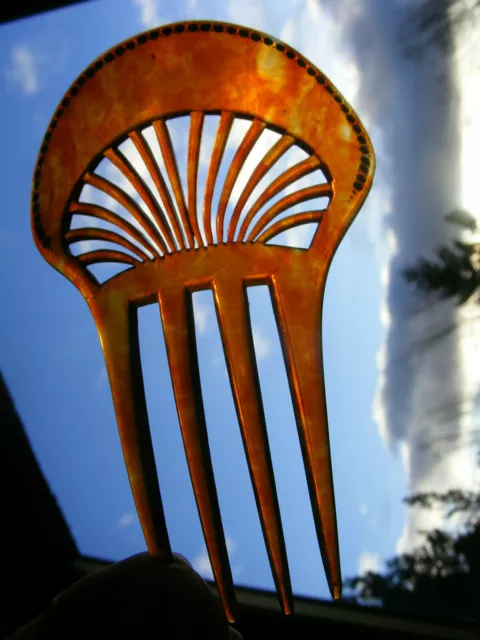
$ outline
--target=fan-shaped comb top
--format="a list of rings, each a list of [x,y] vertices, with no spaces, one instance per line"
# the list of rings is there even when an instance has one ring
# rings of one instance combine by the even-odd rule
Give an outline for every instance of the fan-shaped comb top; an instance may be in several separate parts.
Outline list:
[[[75,259],[67,248],[72,242],[94,238],[92,232],[68,232],[69,221],[78,208],[76,201],[84,184],[100,184],[92,169],[105,156],[130,178],[152,215],[143,215],[128,194],[114,193],[113,198],[122,201],[134,218],[134,228],[141,233],[143,250],[155,239],[153,255],[170,253],[176,250],[203,246],[224,231],[226,240],[266,241],[290,225],[310,220],[278,219],[298,201],[325,194],[332,200],[322,224],[330,246],[335,246],[364,199],[373,178],[373,155],[369,139],[355,113],[324,75],[293,49],[266,35],[230,24],[193,22],[173,25],[145,33],[116,47],[94,62],[77,80],[61,102],[45,136],[35,173],[32,201],[33,232],[44,257],[79,285],[92,280],[80,265],[113,257],[107,253]],[[327,169],[331,190],[320,185],[276,204],[247,234],[246,222],[239,217],[250,193],[267,170],[296,142],[308,152],[310,158],[274,184],[253,207],[254,213],[297,178],[320,166]],[[281,138],[267,154],[237,202],[229,227],[224,229],[226,203],[242,165],[265,126],[281,132]],[[198,164],[198,153],[203,117],[210,112],[222,114],[210,163],[203,211],[197,212],[195,195]],[[226,176],[218,208],[210,220],[213,190],[230,129],[235,116],[251,118],[252,124]],[[191,114],[187,190],[183,189],[166,123],[171,116]],[[139,151],[160,196],[160,203],[116,147],[128,136]],[[140,130],[153,123],[163,155],[168,160],[167,175],[161,174]],[[124,227],[118,235],[129,240],[127,258],[117,251],[117,258],[136,264],[152,253],[133,251],[130,240],[140,240]],[[118,243],[119,239],[103,232],[96,238]],[[309,219],[317,221],[322,217],[317,210]],[[112,188],[102,182],[99,186],[112,194]],[[267,231],[267,221],[278,226]],[[315,245],[326,245],[317,235]],[[204,233],[199,230],[203,219]]]

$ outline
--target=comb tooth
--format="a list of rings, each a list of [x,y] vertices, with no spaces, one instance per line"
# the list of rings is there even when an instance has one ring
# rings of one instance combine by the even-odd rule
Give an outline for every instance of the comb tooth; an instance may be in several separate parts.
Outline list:
[[[321,301],[317,302],[321,294],[307,284],[308,274],[304,274],[305,281],[302,285],[278,276],[274,279],[273,288],[274,305],[280,332],[304,462],[318,540],[329,587],[333,598],[340,598],[342,585],[334,493],[326,407],[321,348]]]
[[[224,281],[214,280],[214,293],[217,312],[230,380],[255,496],[273,575],[282,608],[285,613],[293,613],[293,601],[286,552],[271,460],[253,344],[245,290],[241,281],[236,285],[229,280]]]
[[[144,392],[138,340],[137,310],[108,296],[102,296],[102,309],[98,307],[91,308],[96,320],[109,378],[123,453],[133,495],[140,521],[149,551],[168,562],[172,559],[171,551],[161,499],[148,419]]]
[[[179,420],[191,478],[200,518],[216,584],[228,619],[233,623],[236,618],[236,599],[221,518],[209,448],[201,391],[195,337],[191,296],[189,292],[181,290],[177,293],[160,293],[159,298],[161,314],[172,381]]]

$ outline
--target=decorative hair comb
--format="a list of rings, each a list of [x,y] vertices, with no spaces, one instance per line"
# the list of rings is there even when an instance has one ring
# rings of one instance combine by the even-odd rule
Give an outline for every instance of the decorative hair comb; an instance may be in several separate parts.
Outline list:
[[[283,612],[292,613],[293,601],[285,546],[270,454],[245,290],[255,283],[269,286],[286,365],[317,534],[332,597],[341,597],[341,578],[321,350],[322,301],[328,268],[340,241],[365,200],[374,176],[373,147],[358,117],[330,81],[302,55],[271,36],[247,28],[215,22],[192,22],[167,25],[123,42],[96,60],[79,76],[63,98],[45,134],[34,175],[32,202],[32,224],[35,241],[45,259],[79,288],[94,316],[104,354],[128,476],[149,551],[169,561],[171,554],[153,454],[142,379],[137,326],[138,306],[159,303],[176,405],[191,478],[215,581],[229,621],[235,620],[236,601],[211,462],[200,386],[192,308],[192,291],[212,289],[238,419],[271,568]],[[213,114],[220,118],[208,165],[202,205],[196,207],[203,122]],[[168,123],[180,115],[189,117],[187,173],[182,176]],[[309,249],[297,249],[275,244],[275,238],[284,231],[314,221],[318,226]],[[243,167],[256,158],[252,151],[264,132],[270,130],[279,135],[256,164],[239,194],[234,190]],[[236,119],[248,120],[248,126],[225,172],[219,169]],[[302,158],[269,180],[269,173],[294,146],[303,150]],[[127,190],[101,174],[98,168],[105,158],[126,178]],[[91,267],[101,263],[113,263],[123,270],[100,284]],[[104,205],[85,202],[81,196],[86,184],[104,194]],[[293,212],[294,206],[321,198],[328,200],[325,209]],[[134,164],[120,148],[128,140],[140,159]],[[299,189],[295,183],[310,174],[312,185]],[[220,193],[217,205],[212,194]]]

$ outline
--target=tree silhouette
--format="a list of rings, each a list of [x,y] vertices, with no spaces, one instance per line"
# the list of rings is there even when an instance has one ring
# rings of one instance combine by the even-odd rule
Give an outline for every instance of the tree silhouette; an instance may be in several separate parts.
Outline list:
[[[480,242],[466,242],[456,239],[451,246],[441,245],[436,251],[436,259],[430,260],[419,258],[416,264],[405,269],[403,274],[408,282],[414,284],[421,292],[438,294],[441,298],[456,298],[459,305],[468,301],[480,287]],[[450,224],[456,225],[473,235],[479,230],[476,220],[469,214],[462,210],[456,210],[445,217]]]
[[[350,599],[365,604],[381,604],[386,607],[428,613],[440,613],[473,618],[479,618],[480,586],[480,493],[453,490],[442,494],[433,492],[414,495],[404,500],[409,506],[430,509],[437,507],[443,508],[447,519],[455,516],[458,521],[455,533],[435,529],[424,533],[424,543],[412,551],[392,558],[386,562],[385,573],[368,572],[364,575],[348,579],[345,583],[346,590],[350,593]]]
[[[415,58],[420,58],[432,46],[447,54],[451,54],[454,48],[453,31],[464,29],[468,27],[476,28],[480,19],[480,0],[424,0],[420,2],[412,3],[409,7],[407,16],[404,22],[401,37],[406,54]]]

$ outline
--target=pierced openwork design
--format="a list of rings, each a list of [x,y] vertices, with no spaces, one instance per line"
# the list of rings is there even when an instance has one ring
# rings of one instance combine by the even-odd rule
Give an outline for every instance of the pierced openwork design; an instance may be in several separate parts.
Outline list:
[[[207,165],[204,194],[197,207],[200,157],[204,120],[213,117],[198,110],[188,115],[184,135],[189,140],[184,164],[176,152],[168,126],[176,118],[160,119],[129,132],[125,138],[100,154],[83,175],[78,189],[79,199],[70,202],[71,225],[64,238],[68,246],[83,243],[82,251],[77,253],[78,260],[85,266],[106,262],[135,266],[181,251],[234,242],[267,243],[282,233],[297,226],[320,222],[325,209],[294,211],[300,205],[321,199],[329,201],[332,195],[332,183],[325,180],[329,170],[313,152],[301,149],[291,135],[277,132],[269,138],[263,134],[271,131],[265,122],[257,118],[249,119],[236,117],[234,113],[221,112],[211,152],[201,163]],[[85,186],[95,189],[98,197],[90,202],[81,201]],[[231,135],[234,122],[245,124],[239,134]],[[241,184],[241,176],[244,183],[236,198],[232,198],[233,188]],[[315,173],[315,179],[302,187],[301,180]],[[181,172],[186,176],[186,194],[182,185]],[[104,244],[91,251],[91,244],[96,241]],[[233,149],[229,159],[225,153],[227,145]],[[214,205],[215,187],[219,192],[218,202]],[[227,167],[220,171],[222,160],[227,162]],[[74,225],[80,215],[80,227]],[[274,168],[278,175],[272,176]]]
[[[61,102],[46,133],[35,170],[32,199],[32,227],[36,243],[44,258],[76,285],[88,303],[97,325],[108,372],[122,446],[134,498],[149,550],[169,561],[171,556],[151,442],[140,363],[137,324],[137,307],[151,303],[159,304],[178,415],[194,491],[215,579],[229,620],[235,620],[235,596],[211,463],[200,387],[191,296],[193,291],[212,288],[238,419],[273,576],[283,610],[290,614],[293,604],[287,558],[267,436],[246,297],[246,286],[263,283],[269,286],[283,348],[319,544],[332,596],[341,596],[341,578],[321,350],[322,299],[329,265],[339,243],[364,201],[373,181],[374,156],[370,141],[355,113],[324,75],[298,53],[270,36],[245,28],[220,23],[192,22],[170,25],[147,32],[108,51],[79,77]],[[317,226],[309,245],[293,249],[290,234],[308,224]],[[209,152],[204,152],[207,123],[216,118]],[[171,134],[176,123],[182,121],[184,129],[180,136]],[[99,271],[107,262],[117,268],[114,274]]]

